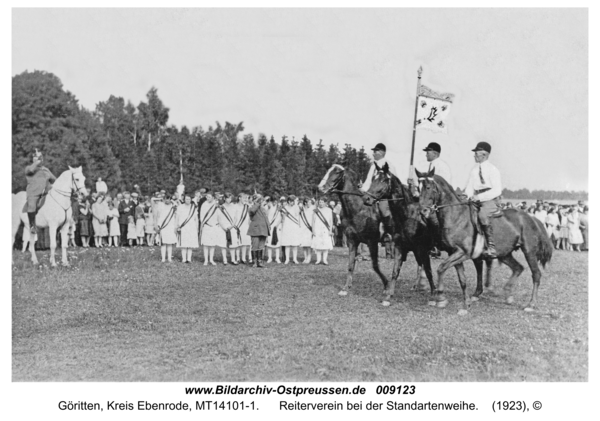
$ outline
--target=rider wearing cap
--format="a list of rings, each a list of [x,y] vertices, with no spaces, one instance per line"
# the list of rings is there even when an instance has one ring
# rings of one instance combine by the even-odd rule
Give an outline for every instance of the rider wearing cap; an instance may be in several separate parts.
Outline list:
[[[395,168],[385,157],[386,153],[386,146],[382,143],[378,143],[373,149],[372,147],[374,162],[370,168],[367,176],[364,182],[360,188],[361,191],[365,192],[369,190],[373,178],[375,174],[376,165],[381,169],[386,163],[388,164],[389,172],[398,177]],[[378,205],[386,234],[393,235],[393,223],[388,201],[380,201]]]
[[[25,171],[27,182],[27,187],[26,191],[27,197],[26,211],[29,219],[31,233],[33,234],[37,233],[35,220],[37,212],[37,205],[42,195],[46,194],[56,179],[49,169],[43,166],[43,155],[36,148],[36,151],[33,155],[33,163],[26,167]]]
[[[470,172],[465,190],[465,194],[472,200],[482,202],[478,213],[479,221],[482,227],[488,246],[486,254],[489,258],[497,258],[496,250],[493,235],[493,229],[489,217],[499,212],[500,197],[502,190],[500,171],[493,165],[488,160],[491,149],[491,145],[486,142],[479,142],[473,152],[475,152],[474,157],[477,163]]]
[[[429,163],[428,172],[435,170],[434,174],[443,177],[452,187],[452,174],[449,166],[445,161],[440,158],[441,152],[441,147],[437,142],[432,142],[422,151],[426,151],[426,158]],[[439,227],[439,223],[436,212],[431,212],[427,220],[434,235],[436,245],[432,251],[433,255],[439,257],[440,253],[437,247],[441,247],[441,233]],[[410,185],[414,185],[413,178],[409,178],[408,183]],[[416,180],[416,171],[413,176]]]

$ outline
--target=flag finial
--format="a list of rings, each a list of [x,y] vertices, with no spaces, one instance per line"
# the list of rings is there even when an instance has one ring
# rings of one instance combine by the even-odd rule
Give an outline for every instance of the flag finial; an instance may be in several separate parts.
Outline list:
[[[421,78],[421,77],[423,70],[422,66],[420,66],[418,70],[418,77]]]

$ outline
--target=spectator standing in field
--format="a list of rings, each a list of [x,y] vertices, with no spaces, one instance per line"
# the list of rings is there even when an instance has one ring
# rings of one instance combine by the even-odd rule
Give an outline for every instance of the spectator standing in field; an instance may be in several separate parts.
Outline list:
[[[584,252],[589,250],[588,237],[589,232],[588,213],[588,206],[586,205],[582,207],[583,212],[579,214],[580,222],[580,227],[582,234],[583,239],[583,243],[581,248]]]
[[[293,195],[288,195],[287,202],[281,209],[282,219],[281,240],[281,244],[285,249],[285,253],[286,257],[285,264],[289,264],[290,258],[291,257],[294,264],[299,264],[297,259],[298,247],[300,244],[300,233],[299,208],[295,203],[296,197]]]
[[[182,263],[191,263],[192,254],[192,250],[199,247],[198,234],[198,215],[196,211],[196,204],[192,202],[192,198],[188,195],[184,195],[184,203],[178,206],[176,214],[177,235],[178,241],[176,246],[182,249]]]
[[[225,232],[226,236],[227,248],[230,253],[230,257],[232,265],[237,265],[239,264],[236,258],[236,252],[241,245],[241,233],[237,228],[237,222],[239,217],[237,204],[233,203],[233,194],[227,191],[224,196],[224,202],[221,208],[221,210],[230,228]]]
[[[162,263],[166,262],[167,257],[168,262],[172,262],[172,255],[173,245],[177,243],[176,228],[176,219],[175,217],[177,209],[172,200],[171,196],[166,195],[163,202],[156,202],[154,216],[154,225],[157,236],[160,236]]]
[[[205,267],[207,264],[216,265],[214,261],[214,253],[216,247],[221,247],[224,259],[223,264],[227,266],[227,256],[226,252],[227,248],[225,232],[228,226],[215,198],[211,193],[207,193],[206,200],[202,206],[200,214],[200,242],[203,247],[205,261],[204,262]]]
[[[129,216],[134,217],[135,205],[131,199],[131,194],[127,191],[123,191],[123,200],[119,204],[118,208],[120,229],[122,243],[121,241],[122,246],[126,245],[129,238],[128,228]]]
[[[109,208],[107,213],[108,225],[109,223],[108,231],[109,229],[108,245],[110,248],[111,244],[111,240],[112,238],[113,247],[118,247],[119,245],[120,234],[119,217],[117,200],[112,201],[109,201],[108,204]]]
[[[245,193],[240,193],[238,196],[237,210],[238,218],[236,222],[236,228],[241,237],[241,242],[240,246],[237,250],[236,259],[246,265],[247,261],[246,256],[248,256],[249,264],[253,262],[251,243],[251,236],[247,234],[250,223],[250,217],[249,212],[250,206],[248,202],[248,195]]]
[[[541,222],[546,226],[547,211],[545,207],[540,203],[536,206],[536,209],[534,215]]]
[[[144,243],[145,231],[145,219],[144,204],[141,199],[136,206],[134,211],[135,217],[135,227],[136,227],[135,231],[137,239],[137,245],[142,247]]]
[[[559,212],[560,227],[559,248],[562,248],[564,250],[571,251],[571,247],[569,241],[569,231],[566,211],[564,207],[561,206]]]
[[[96,191],[99,195],[100,194],[106,195],[108,192],[108,188],[106,184],[102,179],[103,178],[99,177],[97,178],[96,187]]]
[[[300,246],[303,252],[304,257],[303,264],[309,264],[311,260],[311,256],[312,252],[311,248],[312,244],[312,214],[314,210],[309,206],[309,202],[307,198],[302,198],[299,204],[300,237]]]
[[[91,211],[89,200],[85,197],[80,197],[78,206],[79,210],[79,228],[81,241],[84,248],[89,248],[90,225],[92,216]]]
[[[575,204],[567,213],[567,220],[569,235],[569,241],[574,251],[580,252],[580,246],[583,242],[583,237],[580,228],[579,213],[577,208]]]
[[[153,212],[153,205],[149,196],[147,196],[144,205],[145,228],[146,242],[148,246],[155,246],[155,232]]]
[[[252,258],[254,262],[253,267],[262,268],[263,256],[265,244],[266,240],[270,233],[268,211],[267,205],[260,194],[255,194],[252,199],[252,204],[249,208],[248,212],[249,218],[249,225],[246,234],[251,237],[251,248]]]
[[[280,258],[280,240],[282,217],[281,219],[280,205],[274,200],[270,198],[265,198],[264,200],[268,205],[269,235],[267,238],[267,247],[268,259],[266,263],[272,263],[272,253],[275,249],[275,262],[279,264],[281,263]]]
[[[323,264],[328,266],[328,251],[333,249],[333,212],[326,204],[325,199],[319,199],[318,203],[318,207],[314,210],[312,218],[313,235],[312,240],[312,247],[315,251],[316,255],[316,265]]]
[[[103,238],[108,236],[107,221],[107,209],[104,203],[103,204],[104,196],[102,195],[98,195],[96,201],[92,206],[92,223],[94,231],[95,243],[96,247],[103,248]]]
[[[551,207],[549,213],[547,214],[546,221],[547,230],[548,234],[552,241],[555,249],[558,249],[557,243],[560,236],[560,221],[555,207]]]

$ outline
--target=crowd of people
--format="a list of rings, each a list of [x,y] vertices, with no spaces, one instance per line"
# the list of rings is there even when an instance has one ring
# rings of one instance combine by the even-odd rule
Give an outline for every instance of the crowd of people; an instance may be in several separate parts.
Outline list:
[[[328,253],[334,246],[343,244],[340,226],[341,205],[323,199],[290,196],[277,198],[255,194],[240,193],[236,196],[229,192],[221,193],[202,188],[190,195],[179,192],[168,194],[163,189],[150,196],[143,196],[138,185],[131,191],[118,192],[114,197],[107,193],[104,182],[99,178],[95,191],[89,197],[79,196],[70,227],[70,245],[80,244],[83,248],[160,246],[162,262],[173,262],[173,248],[181,249],[181,262],[191,263],[193,250],[203,248],[204,265],[215,265],[215,250],[220,249],[223,264],[262,264],[262,251],[266,249],[267,263],[300,264],[311,264],[313,252],[316,256],[316,264],[328,265]],[[266,219],[264,245],[252,247],[251,225],[260,207]]]
[[[575,204],[558,204],[538,199],[535,203],[529,204],[525,201],[513,205],[513,203],[508,201],[502,204],[502,208],[514,208],[522,210],[533,216],[542,222],[546,228],[548,234],[552,240],[555,248],[570,251],[585,251],[589,250],[589,228],[588,215],[589,207],[581,201]]]

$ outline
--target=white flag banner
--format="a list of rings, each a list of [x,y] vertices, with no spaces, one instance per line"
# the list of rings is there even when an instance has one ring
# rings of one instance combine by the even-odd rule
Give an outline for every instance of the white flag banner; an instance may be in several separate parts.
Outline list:
[[[433,132],[447,133],[447,127],[446,121],[451,107],[454,95],[447,93],[440,94],[421,84],[418,100],[416,122],[416,128],[419,129],[429,130]]]

